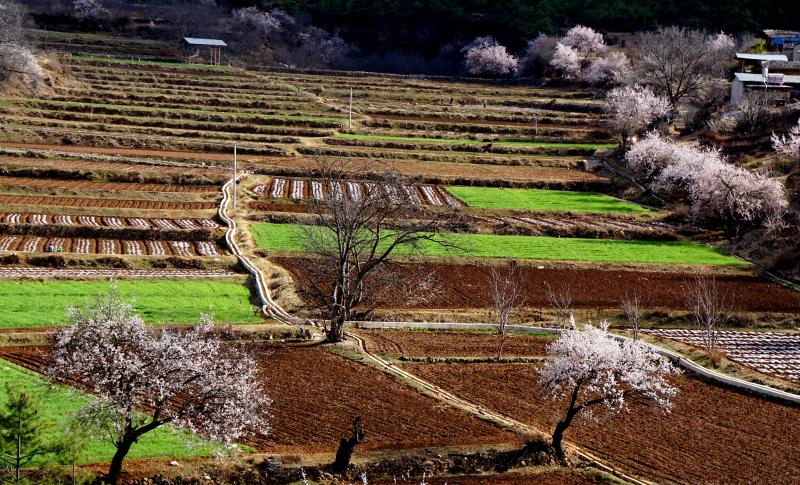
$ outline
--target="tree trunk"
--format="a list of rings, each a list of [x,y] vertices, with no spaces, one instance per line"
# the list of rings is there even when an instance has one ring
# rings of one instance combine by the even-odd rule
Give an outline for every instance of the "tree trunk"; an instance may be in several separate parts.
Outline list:
[[[133,440],[126,437],[123,441],[117,444],[117,449],[112,459],[110,466],[108,475],[106,480],[109,485],[115,485],[117,484],[121,474],[123,461],[130,449],[133,443]]]
[[[339,310],[336,314],[331,320],[330,324],[330,328],[328,329],[326,338],[328,342],[333,343],[341,342],[344,338],[344,326],[346,321],[346,317],[345,312]]]
[[[563,447],[563,436],[565,431],[570,425],[573,419],[578,412],[575,408],[571,407],[568,411],[564,419],[557,424],[552,436],[552,446],[555,451],[558,458],[562,460],[565,458],[565,453]]]
[[[357,445],[363,442],[366,433],[361,428],[360,421],[360,417],[354,418],[353,429],[353,435],[349,438],[341,438],[339,446],[336,453],[335,461],[332,467],[334,472],[339,473],[345,472],[349,467],[354,450]]]
[[[497,359],[499,362],[502,358],[502,352],[503,354],[505,335],[506,335],[505,330],[502,330],[500,334],[500,342],[498,354]]]

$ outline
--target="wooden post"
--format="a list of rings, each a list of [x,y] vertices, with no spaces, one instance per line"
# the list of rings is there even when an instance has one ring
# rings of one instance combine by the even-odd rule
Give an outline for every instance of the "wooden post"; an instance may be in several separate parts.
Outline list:
[[[352,130],[352,113],[353,93],[353,89],[354,88],[350,87],[349,102],[349,111],[348,126],[348,130]]]
[[[234,147],[233,172],[233,209],[236,210],[237,206],[236,196],[237,196],[237,156],[237,147],[235,144]]]

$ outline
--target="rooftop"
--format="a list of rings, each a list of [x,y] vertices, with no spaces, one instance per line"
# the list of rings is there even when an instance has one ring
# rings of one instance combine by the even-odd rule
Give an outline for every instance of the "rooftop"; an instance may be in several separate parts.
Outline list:
[[[735,58],[742,60],[765,61],[788,61],[787,55],[777,54],[761,54],[741,53],[737,53]]]
[[[769,38],[780,37],[800,37],[800,31],[785,30],[775,29],[766,29],[762,32]]]
[[[217,39],[195,38],[188,37],[184,37],[184,41],[192,45],[198,45],[219,47],[228,46],[224,41]]]
[[[765,81],[764,76],[760,73],[735,73],[735,79],[742,82],[749,83],[764,83]],[[800,84],[800,75],[784,75],[784,84]]]

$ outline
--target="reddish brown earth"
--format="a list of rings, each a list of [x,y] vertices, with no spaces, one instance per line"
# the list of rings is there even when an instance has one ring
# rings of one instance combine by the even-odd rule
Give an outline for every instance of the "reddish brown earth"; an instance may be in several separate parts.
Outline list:
[[[262,451],[292,453],[334,452],[341,437],[348,434],[354,417],[361,416],[368,438],[360,449],[417,448],[431,446],[461,446],[512,443],[516,440],[513,434],[432,399],[396,381],[374,368],[351,361],[333,354],[320,347],[255,347],[251,348],[256,353],[266,379],[265,388],[272,401],[271,435],[252,437],[244,441]],[[38,371],[47,360],[47,347],[0,347],[0,357]]]
[[[39,205],[54,206],[77,207],[110,208],[146,209],[161,210],[207,210],[216,208],[216,204],[212,202],[188,202],[141,200],[109,199],[76,198],[64,197],[32,196],[18,195],[0,195],[0,204]]]
[[[374,330],[356,330],[353,332],[364,338],[368,350],[373,353],[413,357],[491,357],[497,354],[499,343],[499,336],[491,334],[483,333],[432,331]],[[552,340],[545,338],[507,335],[504,344],[504,356],[542,356],[546,354],[546,347]]]
[[[649,303],[650,308],[686,309],[683,285],[694,276],[686,273],[561,268],[537,269],[533,267],[520,267],[528,305],[536,307],[549,307],[545,289],[546,282],[556,289],[568,283],[575,308],[618,308],[623,297],[636,289]],[[476,265],[420,264],[397,264],[403,278],[412,281],[430,276],[439,290],[423,303],[414,303],[413,308],[487,308],[491,306],[490,296],[487,290],[488,268]],[[751,276],[739,275],[718,275],[715,280],[721,291],[726,294],[734,311],[800,312],[800,292]],[[290,271],[301,286],[307,285],[307,260],[300,258],[274,258],[270,260]],[[408,308],[405,296],[400,292],[393,296],[391,287],[384,287],[381,292],[381,306],[385,308]]]
[[[592,173],[562,168],[550,168],[523,166],[509,166],[438,162],[422,162],[410,160],[392,160],[391,165],[398,173],[416,178],[421,173],[445,179],[503,180],[524,182],[531,181],[564,182],[603,182],[607,180]],[[230,162],[231,156],[226,153],[180,151],[168,151],[141,149],[86,147],[38,144],[12,143],[3,142],[3,146],[21,148],[48,149],[81,153],[100,153],[124,156],[174,158],[184,160],[196,160]],[[312,158],[263,156],[243,154],[239,158],[242,168],[266,168],[281,172],[289,171],[298,175],[307,175],[308,171],[319,167]],[[374,163],[370,160],[353,160],[353,171],[361,170],[360,164],[368,166]]]
[[[516,485],[525,484],[548,485],[587,485],[608,483],[595,475],[581,470],[559,469],[553,470],[547,470],[537,473],[514,472],[502,474],[453,476],[441,477],[427,477],[424,482],[429,485]],[[407,480],[378,480],[369,482],[378,485],[417,485],[421,482],[422,476]]]
[[[218,192],[219,188],[214,186],[154,184],[150,183],[99,182],[55,179],[49,179],[26,177],[10,177],[0,176],[0,186],[13,187],[42,187],[49,188],[54,187],[74,189],[86,189],[95,190],[161,192],[194,193],[211,193]]]
[[[642,477],[660,482],[701,483],[796,483],[800,472],[800,407],[784,405],[703,382],[684,374],[673,380],[679,389],[672,412],[666,415],[650,406],[637,402],[630,402],[630,412],[595,422],[580,420],[567,431],[566,438],[605,460]],[[404,366],[407,370],[462,397],[527,423],[548,433],[553,430],[559,410],[536,390],[537,366],[528,364],[417,364]]]
[[[103,162],[94,160],[29,158],[5,156],[0,156],[0,163],[23,167],[41,167],[77,170],[122,170],[130,172],[203,175],[215,177],[229,176],[229,171],[208,167],[191,167],[127,163],[123,161],[117,162]]]

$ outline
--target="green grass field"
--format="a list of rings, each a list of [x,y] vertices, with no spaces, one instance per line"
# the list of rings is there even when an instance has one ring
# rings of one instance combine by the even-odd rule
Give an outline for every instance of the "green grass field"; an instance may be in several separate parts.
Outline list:
[[[510,209],[538,211],[565,211],[599,213],[654,213],[654,211],[633,203],[617,199],[603,194],[583,192],[553,190],[458,186],[451,186],[446,189],[469,206],[481,208]]]
[[[132,298],[136,309],[148,323],[197,323],[201,312],[212,313],[217,323],[258,323],[263,321],[249,301],[251,290],[242,284],[231,282],[204,280],[132,280],[115,282],[120,295],[127,299]],[[96,296],[108,291],[110,287],[110,282],[93,280],[89,281],[51,281],[47,282],[23,281],[0,281],[0,328],[49,326],[67,323],[65,309],[69,306],[81,306],[93,302]]]
[[[425,143],[443,143],[466,144],[486,144],[490,142],[478,140],[437,138],[413,137],[390,136],[363,134],[338,133],[334,136],[341,138],[386,141],[414,142]],[[562,143],[540,142],[508,141],[498,140],[496,141],[491,141],[492,144],[501,145],[536,147],[546,148],[583,149],[593,149],[612,148],[616,146],[615,144],[603,143]]]
[[[422,249],[423,255],[434,256],[523,259],[628,263],[746,265],[743,261],[723,254],[712,248],[697,243],[615,240],[480,234],[451,234],[446,236],[447,240],[459,249],[442,246],[435,242],[427,242]],[[273,250],[302,252],[304,248],[298,226],[290,224],[257,223],[252,226],[254,237],[260,247]]]
[[[46,380],[36,373],[0,359],[0,402],[4,402],[7,397],[5,385],[9,383],[27,391],[41,402],[41,415],[52,424],[51,432],[43,438],[46,440],[58,440],[70,422],[71,416],[88,401],[89,397],[64,386],[50,386]],[[178,458],[194,456],[210,456],[214,451],[211,445],[195,438],[190,448],[186,444],[187,434],[168,427],[163,427],[146,434],[132,447],[128,458]],[[98,438],[90,437],[80,455],[78,463],[94,463],[110,461],[115,448],[109,443]]]
[[[217,65],[195,64],[176,62],[141,60],[137,60],[118,57],[110,57],[90,55],[73,55],[72,57],[78,60],[89,61],[99,61],[119,64],[136,65],[150,65],[180,69],[210,70],[225,71],[242,71],[242,69],[226,65]]]

